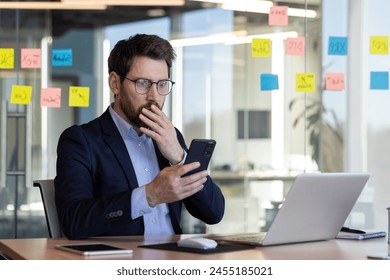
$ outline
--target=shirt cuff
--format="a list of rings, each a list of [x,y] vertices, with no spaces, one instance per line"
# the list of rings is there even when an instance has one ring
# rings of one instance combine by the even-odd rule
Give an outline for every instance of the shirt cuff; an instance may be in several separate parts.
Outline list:
[[[170,162],[168,163],[172,166],[180,164],[183,164],[185,161],[187,156],[187,152],[183,149],[183,154],[184,152],[183,159],[181,161],[175,164],[173,164]]]
[[[152,212],[152,208],[149,205],[146,198],[145,185],[140,187],[133,190],[131,198],[131,217],[132,219],[136,219],[144,215]]]

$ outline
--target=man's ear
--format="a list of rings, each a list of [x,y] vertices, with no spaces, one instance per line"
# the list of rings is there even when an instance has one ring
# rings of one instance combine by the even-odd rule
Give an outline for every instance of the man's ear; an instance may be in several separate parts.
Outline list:
[[[109,82],[109,86],[113,94],[119,94],[120,90],[121,83],[120,78],[113,70],[109,75],[109,79],[108,77]]]

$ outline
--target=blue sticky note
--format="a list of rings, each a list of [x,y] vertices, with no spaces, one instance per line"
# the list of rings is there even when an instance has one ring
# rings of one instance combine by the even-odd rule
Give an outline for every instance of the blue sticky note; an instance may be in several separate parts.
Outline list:
[[[261,74],[260,77],[260,90],[265,91],[275,90],[279,89],[278,79],[278,75],[270,74]]]
[[[52,66],[72,66],[72,60],[73,62],[72,55],[72,49],[53,49],[52,52]]]
[[[328,54],[331,55],[347,55],[348,51],[348,42],[347,37],[329,37]]]
[[[371,72],[370,75],[370,89],[377,90],[385,90],[389,89],[389,73],[387,72]]]

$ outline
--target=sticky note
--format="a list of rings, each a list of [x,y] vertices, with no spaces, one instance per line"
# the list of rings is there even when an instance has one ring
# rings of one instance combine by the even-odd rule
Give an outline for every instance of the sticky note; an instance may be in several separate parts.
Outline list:
[[[32,86],[13,85],[12,87],[11,98],[10,103],[15,104],[28,104],[31,102],[32,90]]]
[[[14,67],[14,49],[10,48],[0,48],[0,69],[13,69]]]
[[[388,36],[371,36],[370,39],[370,53],[372,54],[387,55],[388,53]]]
[[[370,89],[375,90],[385,90],[389,89],[389,77],[388,72],[371,72],[370,75]]]
[[[40,103],[41,106],[44,107],[60,108],[61,106],[61,88],[42,88],[41,90]]]
[[[347,37],[329,37],[328,52],[329,55],[347,55],[348,51],[348,41]]]
[[[288,24],[288,6],[272,6],[270,9],[269,15],[268,20],[269,18],[269,25],[274,26],[287,26]]]
[[[286,55],[304,56],[305,52],[305,38],[303,37],[299,37],[297,38],[287,38],[286,41],[286,45],[285,47],[286,51]]]
[[[253,39],[252,40],[252,57],[270,57],[271,55],[272,48],[271,41],[270,39],[265,39],[255,38]]]
[[[73,59],[72,56],[72,49],[53,49],[52,52],[52,66],[72,66]]]
[[[345,88],[344,77],[344,73],[326,73],[325,82],[325,89],[328,90],[333,90],[337,91],[344,90]]]
[[[278,76],[279,75],[269,74],[261,74],[260,77],[260,90],[262,91],[266,91],[275,90],[279,89]]]
[[[313,93],[315,90],[315,74],[313,73],[297,73],[296,76],[296,91],[299,92],[308,92]]]
[[[72,107],[88,107],[89,105],[89,95],[90,91],[89,87],[82,87],[73,86],[69,87],[69,106]]]
[[[37,48],[22,48],[21,51],[21,68],[41,68],[41,49]]]

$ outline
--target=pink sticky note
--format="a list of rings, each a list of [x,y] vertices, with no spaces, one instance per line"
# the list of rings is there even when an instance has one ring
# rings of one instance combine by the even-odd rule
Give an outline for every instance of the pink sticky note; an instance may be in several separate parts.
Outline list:
[[[35,48],[22,48],[21,51],[21,68],[41,68],[41,49]]]
[[[325,86],[326,90],[338,90],[336,91],[344,90],[345,86],[344,81],[344,73],[326,73],[326,78],[325,76],[326,82]]]
[[[288,6],[273,6],[270,8],[269,19],[269,25],[280,26],[287,26],[288,24],[288,16],[287,9],[288,11]]]
[[[305,52],[305,38],[303,37],[300,37],[296,38],[287,38],[286,43],[285,50],[286,48],[286,55],[304,56]]]
[[[40,103],[42,107],[46,107],[59,108],[61,107],[61,88],[42,88],[41,91],[41,96]]]

